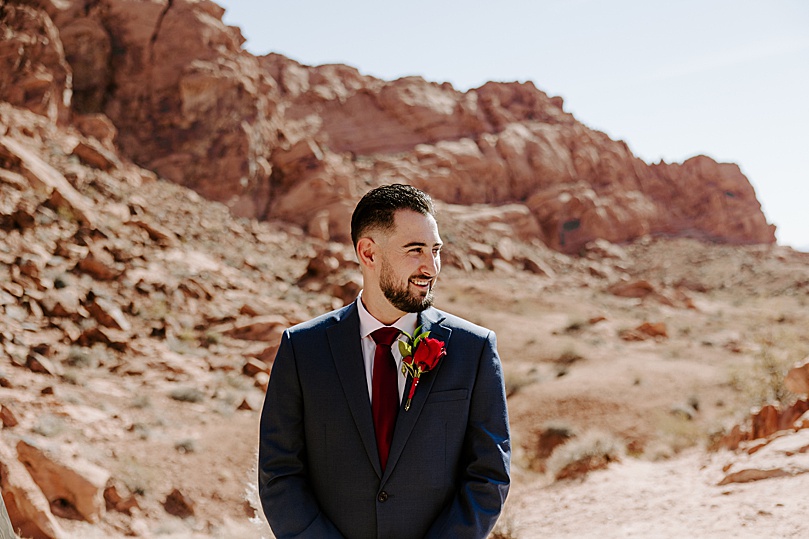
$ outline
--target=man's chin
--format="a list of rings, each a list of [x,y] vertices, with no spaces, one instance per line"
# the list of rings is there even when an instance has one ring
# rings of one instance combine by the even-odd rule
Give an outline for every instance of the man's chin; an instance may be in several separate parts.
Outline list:
[[[410,282],[408,288],[397,290],[390,288],[383,288],[383,292],[386,298],[394,307],[403,312],[416,313],[423,311],[432,306],[434,300],[433,295],[432,287],[427,289],[414,287]]]
[[[419,312],[423,311],[432,306],[434,301],[434,297],[431,290],[425,293],[419,297],[418,307],[417,311],[412,312]]]
[[[407,300],[409,301],[397,301],[392,303],[396,308],[403,312],[418,313],[423,311],[432,306],[433,302],[433,297],[431,293],[427,293],[424,297],[412,297]]]

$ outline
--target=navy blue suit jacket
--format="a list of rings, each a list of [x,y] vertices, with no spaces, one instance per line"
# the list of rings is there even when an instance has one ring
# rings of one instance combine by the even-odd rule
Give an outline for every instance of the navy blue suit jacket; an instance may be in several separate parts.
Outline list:
[[[434,369],[422,376],[409,410],[399,409],[387,469],[381,470],[363,362],[356,302],[347,306],[289,329],[284,334],[273,367],[261,417],[259,460],[259,491],[265,514],[277,538],[415,539],[430,538],[484,538],[491,531],[505,501],[509,486],[510,440],[503,376],[493,332],[431,307],[419,315],[419,322],[431,336],[446,343],[447,354]]]

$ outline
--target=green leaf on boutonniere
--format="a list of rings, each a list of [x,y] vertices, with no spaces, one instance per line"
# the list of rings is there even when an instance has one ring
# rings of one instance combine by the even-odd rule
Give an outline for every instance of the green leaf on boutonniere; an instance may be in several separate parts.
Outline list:
[[[402,373],[412,377],[412,382],[404,410],[408,411],[416,388],[419,383],[421,375],[432,370],[446,353],[445,344],[440,340],[428,338],[430,332],[418,333],[423,326],[419,326],[415,331],[413,337],[404,332],[408,342],[399,341],[399,349],[402,356]]]
[[[408,357],[412,355],[412,347],[407,342],[400,340],[398,343],[400,353],[403,358]],[[410,339],[409,334],[407,339]],[[404,331],[405,335],[407,335]]]
[[[421,334],[415,333],[413,334],[416,335],[416,336],[413,342],[412,348],[415,349],[418,345],[420,341],[428,337],[430,333],[429,331],[426,332]]]

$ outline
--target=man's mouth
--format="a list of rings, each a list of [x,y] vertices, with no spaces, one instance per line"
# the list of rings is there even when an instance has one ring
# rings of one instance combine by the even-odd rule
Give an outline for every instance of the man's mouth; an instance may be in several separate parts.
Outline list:
[[[414,278],[409,279],[411,283],[420,288],[429,289],[431,285],[433,280],[429,278]]]

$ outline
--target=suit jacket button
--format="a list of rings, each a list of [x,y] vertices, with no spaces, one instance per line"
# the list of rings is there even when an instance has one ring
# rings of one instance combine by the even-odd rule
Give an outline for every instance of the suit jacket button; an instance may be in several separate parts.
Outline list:
[[[379,493],[378,498],[377,498],[379,502],[385,502],[388,498],[388,493],[384,491],[383,491]]]

